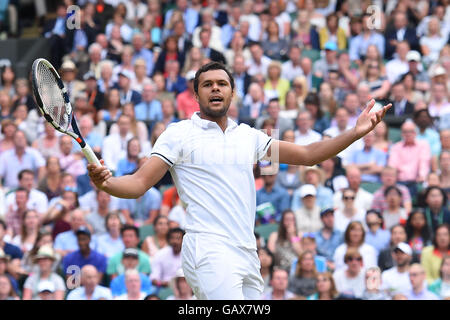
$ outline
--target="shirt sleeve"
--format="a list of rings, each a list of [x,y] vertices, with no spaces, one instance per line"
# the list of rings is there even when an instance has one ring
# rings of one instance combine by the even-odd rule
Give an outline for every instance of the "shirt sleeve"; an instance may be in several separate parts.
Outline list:
[[[158,157],[165,162],[171,167],[175,165],[178,161],[180,157],[181,145],[181,141],[182,137],[176,125],[171,125],[159,136],[152,150],[151,155]]]
[[[267,135],[267,134],[262,131],[252,128],[252,130],[256,136],[256,146],[255,144],[256,149],[255,151],[257,160],[261,160],[266,154],[273,141],[273,139]]]

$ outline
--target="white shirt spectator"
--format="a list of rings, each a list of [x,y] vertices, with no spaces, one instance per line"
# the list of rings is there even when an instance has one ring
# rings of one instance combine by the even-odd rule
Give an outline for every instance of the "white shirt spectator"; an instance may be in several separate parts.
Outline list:
[[[392,296],[399,293],[403,293],[404,294],[412,289],[412,286],[410,280],[408,271],[401,273],[399,272],[397,267],[395,266],[382,272],[382,281],[381,288],[386,291]]]
[[[306,134],[303,134],[298,130],[295,131],[295,144],[300,145],[308,145],[308,144],[320,141],[322,139],[322,135],[314,130],[310,129]]]
[[[47,212],[48,208],[48,199],[45,193],[33,188],[29,193],[29,198],[27,204],[27,208],[31,210],[35,210],[41,215]],[[13,210],[17,210],[16,197],[16,193],[11,191],[6,197],[5,204],[8,209],[11,205]]]
[[[186,210],[180,205],[176,205],[170,210],[168,218],[169,218],[169,221],[174,221],[178,223],[180,228],[184,230],[186,225]]]
[[[128,132],[125,138],[123,138],[118,134],[111,134],[105,137],[102,148],[102,157],[105,161],[105,165],[111,170],[116,171],[119,160],[126,157],[126,151],[128,140],[130,140],[133,136],[132,132]]]
[[[246,61],[247,73],[251,76],[253,76],[260,73],[264,75],[264,77],[267,77],[267,71],[268,67],[271,62],[271,59],[266,56],[262,56],[260,64],[256,64],[256,62],[252,59],[250,59]]]
[[[399,80],[400,76],[408,72],[409,70],[409,65],[407,61],[401,61],[400,59],[396,58],[386,63],[386,75],[388,79],[388,81],[392,84]]]
[[[365,211],[363,210],[357,210],[357,212],[353,217],[349,218],[342,213],[342,209],[338,208],[334,213],[334,229],[344,233],[349,223],[353,221],[358,221],[362,223],[364,223],[365,219]]]
[[[83,211],[92,212],[96,212],[98,209],[97,197],[96,192],[95,190],[91,190],[79,198],[80,207]],[[115,211],[119,209],[119,206],[120,198],[115,197],[111,195],[111,200],[109,206],[109,210],[111,211]]]
[[[365,272],[363,268],[355,278],[347,278],[346,271],[347,267],[346,266],[336,270],[333,274],[334,279],[337,291],[342,294],[352,295],[358,298],[362,297],[363,293],[365,289]]]
[[[304,75],[303,69],[298,65],[299,66],[294,66],[291,60],[288,60],[282,64],[282,70],[281,77],[286,79],[292,82],[294,78]]]
[[[375,248],[367,243],[363,243],[358,250],[361,255],[363,259],[363,268],[369,268],[377,265],[377,252]],[[346,251],[348,247],[346,243],[343,243],[336,248],[333,258],[333,260],[335,263],[335,269],[337,270],[346,266],[344,259]]]
[[[356,194],[355,199],[355,207],[356,207],[366,212],[366,211],[370,209],[372,204],[373,198],[373,194],[361,188],[359,188]],[[342,196],[342,192],[338,191],[337,193],[336,191],[333,197],[333,201],[335,208],[343,208]]]

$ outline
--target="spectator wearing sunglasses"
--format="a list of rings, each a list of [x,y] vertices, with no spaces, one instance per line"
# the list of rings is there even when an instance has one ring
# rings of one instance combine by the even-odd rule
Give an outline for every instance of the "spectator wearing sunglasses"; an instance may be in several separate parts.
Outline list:
[[[339,231],[343,233],[346,229],[350,222],[354,221],[358,221],[363,222],[365,219],[365,214],[364,210],[355,204],[356,195],[355,191],[349,188],[347,188],[342,191],[342,197],[343,207],[337,209],[334,213],[335,220],[334,223],[334,228]]]
[[[383,229],[383,222],[384,224],[383,218],[380,212],[372,209],[367,211],[366,216],[366,224],[368,228],[366,236],[365,241],[376,249],[378,253],[389,246],[390,238],[390,231]]]
[[[361,298],[365,289],[365,272],[363,268],[363,257],[356,248],[348,248],[345,254],[344,261],[346,266],[340,268],[335,271],[333,275],[334,280],[336,284],[336,287],[340,295],[344,295],[348,297],[357,298]]]

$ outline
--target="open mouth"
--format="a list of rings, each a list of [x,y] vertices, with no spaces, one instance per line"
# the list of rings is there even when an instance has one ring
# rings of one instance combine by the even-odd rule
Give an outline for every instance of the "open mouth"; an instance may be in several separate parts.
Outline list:
[[[219,96],[214,96],[210,98],[209,101],[210,103],[215,104],[223,102],[223,98]]]

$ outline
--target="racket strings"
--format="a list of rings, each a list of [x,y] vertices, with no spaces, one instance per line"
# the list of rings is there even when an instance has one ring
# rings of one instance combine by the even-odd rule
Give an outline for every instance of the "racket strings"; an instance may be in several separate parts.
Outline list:
[[[67,130],[70,124],[69,117],[67,113],[64,99],[60,89],[57,84],[55,77],[51,71],[43,64],[39,64],[37,72],[37,77],[38,89],[43,105],[45,112],[50,115],[54,122],[56,122],[62,129]]]

